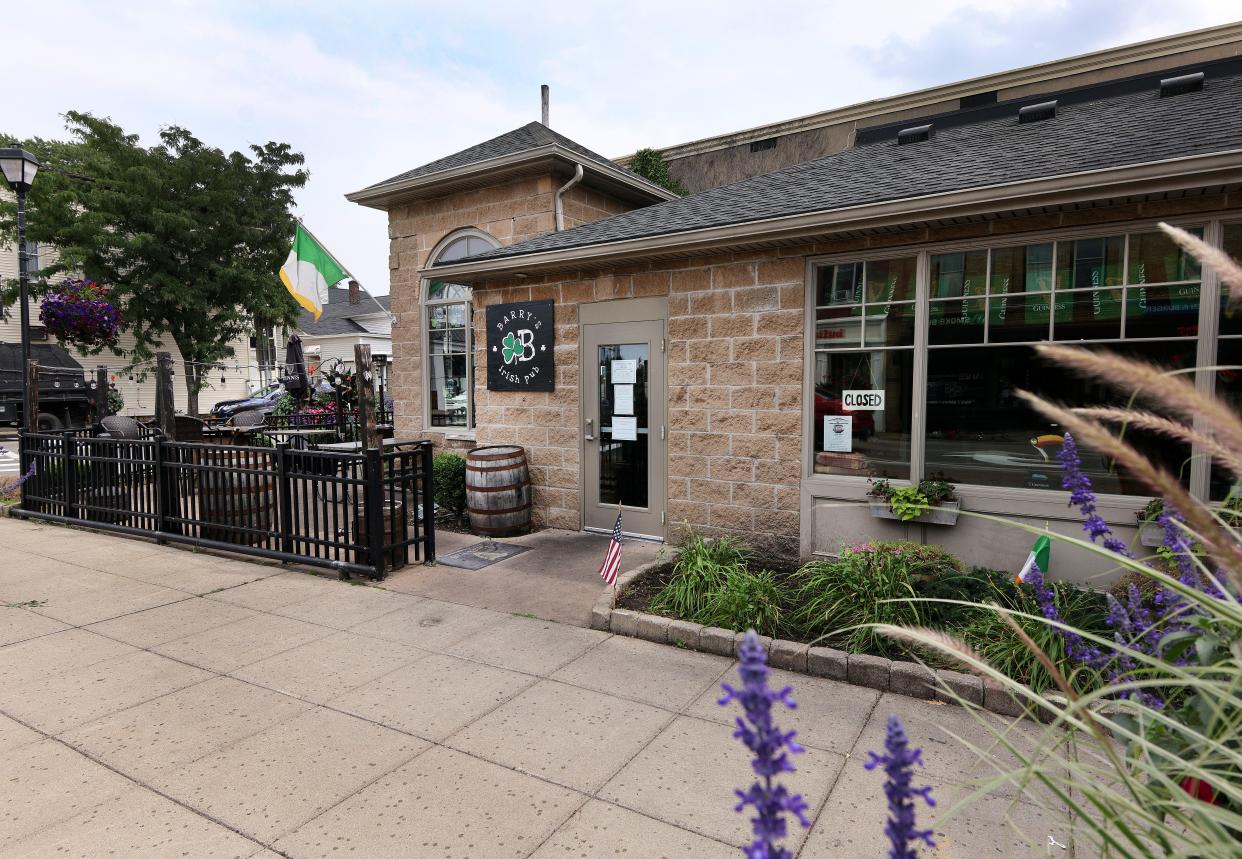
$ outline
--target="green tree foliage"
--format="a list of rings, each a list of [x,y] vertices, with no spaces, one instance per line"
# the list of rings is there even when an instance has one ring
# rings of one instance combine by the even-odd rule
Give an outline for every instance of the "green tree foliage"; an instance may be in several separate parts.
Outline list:
[[[180,369],[189,398],[189,412],[197,413],[198,393],[209,383],[211,365],[234,357],[231,342],[259,327],[294,324],[298,309],[276,276],[294,232],[293,191],[307,182],[303,156],[282,142],[251,146],[249,153],[223,151],[205,144],[181,127],[164,128],[157,146],[145,147],[114,123],[83,112],[66,113],[68,141],[33,139],[20,142],[44,164],[29,196],[28,238],[58,248],[60,259],[40,271],[42,286],[60,272],[78,272],[108,287],[136,344],[128,359],[135,363],[147,361],[170,338],[187,363]],[[0,230],[15,234],[14,205],[0,205]]]
[[[660,151],[650,148],[644,148],[637,151],[632,158],[629,167],[631,171],[668,190],[680,195],[684,195],[688,193],[684,185],[671,177],[666,164]]]

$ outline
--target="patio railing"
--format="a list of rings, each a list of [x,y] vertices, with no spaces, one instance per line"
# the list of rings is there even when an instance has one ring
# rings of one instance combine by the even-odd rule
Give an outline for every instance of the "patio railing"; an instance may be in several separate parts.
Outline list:
[[[294,450],[282,443],[272,448],[173,442],[158,437],[134,440],[94,437],[79,431],[20,434],[23,474],[33,463],[36,473],[22,486],[22,501],[12,515],[79,525],[322,567],[379,578],[410,561],[434,561],[435,543],[430,442],[410,442],[385,451],[366,450],[355,453]]]

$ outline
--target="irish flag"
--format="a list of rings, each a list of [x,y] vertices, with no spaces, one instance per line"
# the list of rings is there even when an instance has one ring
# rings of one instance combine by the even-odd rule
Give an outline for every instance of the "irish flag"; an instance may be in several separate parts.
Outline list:
[[[318,320],[328,299],[328,289],[348,277],[348,273],[299,221],[290,252],[279,273],[282,283],[297,302]]]
[[[1037,565],[1041,573],[1047,573],[1049,569],[1050,549],[1050,540],[1048,536],[1042,534],[1034,543],[1032,550],[1015,578],[1018,583],[1024,583]]]

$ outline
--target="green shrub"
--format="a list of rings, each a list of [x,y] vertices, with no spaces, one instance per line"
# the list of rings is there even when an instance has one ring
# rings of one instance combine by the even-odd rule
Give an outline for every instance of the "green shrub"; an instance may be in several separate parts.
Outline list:
[[[984,660],[1009,677],[1030,686],[1036,692],[1045,691],[1053,685],[1052,677],[1035,655],[996,611],[974,610],[961,631],[962,636]],[[1052,586],[1056,606],[1065,623],[1080,630],[1111,638],[1111,630],[1105,621],[1106,607],[1103,595],[1075,587],[1065,582],[1054,582]],[[1096,677],[1078,670],[1066,651],[1065,639],[1056,629],[1042,620],[1010,615],[1025,632],[1042,649],[1065,676],[1073,679],[1083,692],[1095,687]],[[989,602],[1041,618],[1041,609],[1027,587],[1014,584],[1011,579],[1007,584],[998,584]]]
[[[927,600],[951,600],[963,603],[984,603],[1000,601],[998,595],[1015,589],[1012,574],[975,566],[968,571],[941,568],[936,575],[923,577],[914,584],[920,598]],[[944,602],[926,602],[920,604],[920,611],[925,625],[940,628],[964,627],[980,609]]]
[[[291,394],[285,393],[279,397],[274,406],[272,414],[277,417],[284,417],[296,413],[297,409],[297,401]]]
[[[777,636],[782,632],[782,608],[786,595],[783,588],[771,571],[752,572],[744,569],[732,569],[727,573],[723,587],[709,595],[703,608],[690,619],[697,623],[739,631],[753,628],[762,635]]]
[[[466,507],[465,479],[466,463],[462,457],[449,453],[443,453],[435,456],[433,460],[433,495],[436,506],[459,521]]]
[[[671,579],[652,599],[650,606],[654,611],[690,620],[704,611],[712,595],[723,589],[730,574],[743,574],[747,572],[746,564],[750,557],[747,547],[737,538],[726,536],[708,542],[696,531],[687,526]]]
[[[114,387],[110,387],[107,394],[107,404],[106,406],[108,415],[117,415],[124,409],[125,403],[123,395]]]
[[[798,572],[802,583],[793,598],[794,608],[789,618],[790,627],[808,641],[831,639],[828,643],[851,652],[889,655],[900,651],[901,646],[879,634],[871,627],[854,628],[861,624],[881,623],[899,625],[919,625],[920,613],[912,599],[917,596],[907,554],[896,544],[880,543],[847,548],[839,559],[811,561]]]

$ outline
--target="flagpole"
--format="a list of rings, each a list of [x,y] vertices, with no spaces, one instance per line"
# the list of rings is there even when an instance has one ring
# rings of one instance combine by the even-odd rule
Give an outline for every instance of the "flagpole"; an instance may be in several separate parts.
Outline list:
[[[330,250],[305,224],[301,218],[297,217],[297,222],[328,256],[352,279],[357,283],[357,279],[352,273]],[[389,309],[383,307],[373,295],[367,291],[367,296],[375,303],[378,308],[390,317],[390,323],[395,322],[395,317]],[[359,281],[359,286],[362,286]]]
[[[612,583],[612,587],[614,592],[614,603],[618,590],[616,581],[615,577]],[[622,502],[619,495],[618,508],[618,518],[620,518],[622,511]]]

